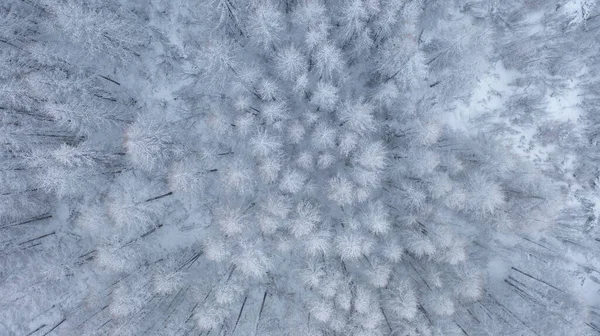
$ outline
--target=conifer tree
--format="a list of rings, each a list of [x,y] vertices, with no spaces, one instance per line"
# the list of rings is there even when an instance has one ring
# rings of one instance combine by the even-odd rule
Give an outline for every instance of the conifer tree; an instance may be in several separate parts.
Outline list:
[[[597,333],[598,255],[598,133],[598,21],[600,6],[589,0],[533,1],[310,0],[88,1],[8,0],[0,6],[0,229],[4,238],[0,243],[0,334],[12,335],[384,335],[556,335]]]

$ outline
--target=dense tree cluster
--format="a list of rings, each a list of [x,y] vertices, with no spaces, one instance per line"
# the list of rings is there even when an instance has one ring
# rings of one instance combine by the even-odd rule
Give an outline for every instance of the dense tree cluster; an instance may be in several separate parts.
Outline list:
[[[600,6],[589,0],[516,1],[344,0],[144,0],[138,1],[10,0],[0,5],[0,229],[2,233],[0,280],[0,334],[13,335],[500,335],[591,335],[600,333],[600,274],[597,130]]]

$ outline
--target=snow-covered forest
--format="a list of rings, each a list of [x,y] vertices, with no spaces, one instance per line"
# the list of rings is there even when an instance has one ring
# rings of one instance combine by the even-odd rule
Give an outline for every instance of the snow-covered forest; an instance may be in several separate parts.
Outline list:
[[[379,336],[490,335],[525,336],[600,335],[600,0],[2,0],[0,12],[0,336],[27,335]]]

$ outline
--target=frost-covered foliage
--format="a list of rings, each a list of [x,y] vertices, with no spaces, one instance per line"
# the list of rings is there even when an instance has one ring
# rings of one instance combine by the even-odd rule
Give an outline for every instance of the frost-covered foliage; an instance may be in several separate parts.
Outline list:
[[[1,335],[314,335],[585,335],[599,332],[598,269],[598,161],[598,29],[599,6],[593,1],[263,0],[140,0],[81,1],[10,0],[0,4],[0,229],[3,233],[0,275]]]

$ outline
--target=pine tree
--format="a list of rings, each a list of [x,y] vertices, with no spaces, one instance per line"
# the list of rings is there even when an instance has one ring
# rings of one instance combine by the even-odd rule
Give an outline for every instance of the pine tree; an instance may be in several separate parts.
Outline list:
[[[599,7],[592,1],[520,1],[286,0],[202,0],[191,5],[182,1],[9,1],[0,5],[0,226],[3,236],[0,275],[2,334],[229,335],[426,335],[483,334],[540,335],[589,334],[600,330],[593,294],[598,290],[593,246],[598,234],[597,104],[597,20]]]

